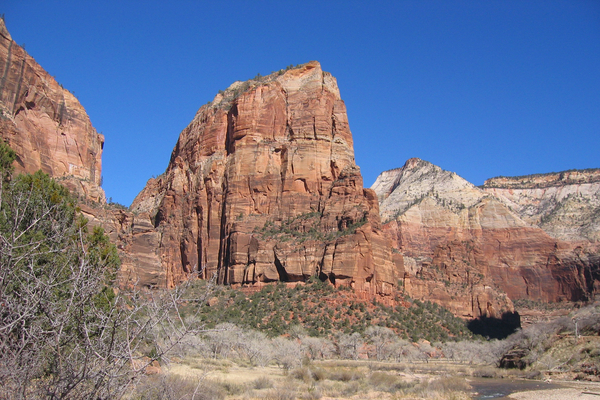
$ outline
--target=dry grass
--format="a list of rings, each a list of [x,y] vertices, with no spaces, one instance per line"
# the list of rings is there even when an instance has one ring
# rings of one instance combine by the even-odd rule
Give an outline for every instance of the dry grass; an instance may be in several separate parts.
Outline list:
[[[335,361],[313,362],[287,372],[273,366],[252,368],[218,360],[209,360],[188,358],[165,368],[161,375],[148,378],[138,389],[131,400],[160,399],[199,399],[210,398],[228,400],[244,400],[263,399],[282,400],[303,399],[307,400],[370,399],[384,400],[407,399],[452,399],[457,400],[468,399],[469,386],[464,377],[470,373],[465,366],[457,366],[450,364],[426,365],[383,363],[377,363],[365,361]]]

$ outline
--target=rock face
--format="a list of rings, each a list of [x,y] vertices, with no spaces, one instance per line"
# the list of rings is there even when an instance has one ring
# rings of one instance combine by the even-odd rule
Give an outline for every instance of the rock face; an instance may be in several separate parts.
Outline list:
[[[600,241],[600,188],[600,169],[588,169],[508,178],[504,177],[493,178],[486,181],[483,188],[485,192],[495,196],[518,213],[523,220],[529,223],[540,227],[551,236],[558,239],[569,241],[587,241],[596,242]]]
[[[598,292],[599,277],[598,272],[599,250],[595,243],[576,243],[563,241],[551,236],[542,229],[528,222],[508,206],[506,201],[474,186],[458,176],[422,160],[410,159],[403,168],[382,173],[372,187],[377,193],[386,230],[393,238],[394,246],[404,257],[404,289],[413,297],[433,300],[447,306],[457,314],[467,317],[500,317],[502,313],[513,310],[511,299],[529,299],[549,302],[566,300],[573,301],[588,299]]]
[[[95,131],[84,109],[76,98],[68,91],[64,89],[22,48],[13,41],[4,24],[4,20],[0,18],[0,136],[17,152],[16,171],[30,173],[40,170],[59,180],[73,192],[87,199],[95,201],[104,201],[104,191],[100,188],[101,172],[101,157],[104,140],[103,136]]]
[[[236,82],[200,109],[191,123],[181,134],[166,171],[162,176],[151,180],[130,207],[140,223],[133,225],[145,239],[130,239],[130,246],[142,250],[146,243],[148,251],[138,251],[154,256],[147,263],[156,267],[154,276],[139,280],[145,284],[172,286],[191,273],[200,270],[204,277],[216,276],[220,283],[241,284],[275,281],[299,281],[317,275],[336,284],[344,284],[375,293],[389,293],[397,280],[389,241],[381,230],[377,198],[372,190],[364,189],[360,169],[355,165],[352,138],[345,109],[335,79],[315,62],[247,82]]]

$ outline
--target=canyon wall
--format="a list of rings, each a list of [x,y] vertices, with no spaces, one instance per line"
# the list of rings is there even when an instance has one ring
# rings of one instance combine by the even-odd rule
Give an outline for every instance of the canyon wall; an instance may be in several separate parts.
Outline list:
[[[191,123],[181,134],[172,154],[168,168],[162,176],[151,180],[133,202],[131,210],[139,221],[140,239],[130,239],[128,246],[142,248],[145,242],[154,259],[147,262],[156,267],[151,280],[139,278],[144,269],[132,266],[131,275],[146,285],[171,286],[198,270],[205,278],[216,276],[219,283],[248,284],[275,281],[302,281],[311,276],[318,276],[335,284],[350,285],[362,291],[383,294],[391,293],[397,279],[389,241],[381,229],[377,199],[373,191],[364,188],[359,168],[355,164],[352,139],[345,108],[335,79],[315,61],[302,66],[246,82],[236,82],[200,109]]]
[[[86,199],[94,201],[104,201],[104,191],[100,188],[101,178],[101,160],[104,137],[93,128],[86,112],[74,95],[57,83],[22,47],[18,46],[7,31],[4,20],[0,18],[0,135],[18,155],[15,166],[17,172],[32,173],[40,169],[66,186],[73,192]]]
[[[386,230],[393,240],[395,249],[404,257],[404,286],[407,293],[416,298],[433,300],[445,305],[457,314],[466,317],[500,317],[503,312],[512,311],[512,300],[527,299],[547,302],[588,300],[598,292],[600,280],[598,273],[600,255],[598,243],[560,240],[528,221],[516,210],[510,207],[507,200],[496,196],[494,192],[478,188],[456,175],[423,160],[411,159],[401,168],[382,173],[372,187],[377,193]]]

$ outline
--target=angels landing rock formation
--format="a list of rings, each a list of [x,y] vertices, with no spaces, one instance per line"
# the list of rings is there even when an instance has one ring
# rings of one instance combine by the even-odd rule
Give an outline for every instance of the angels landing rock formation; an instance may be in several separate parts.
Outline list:
[[[141,267],[136,267],[133,262],[126,265],[127,272],[147,285],[172,286],[194,271],[200,271],[205,278],[216,274],[219,283],[240,284],[275,281],[301,281],[316,275],[335,284],[351,285],[360,290],[381,294],[390,293],[397,280],[389,241],[381,230],[377,197],[372,190],[363,188],[362,177],[354,159],[352,136],[349,129],[345,106],[334,78],[313,61],[302,66],[245,82],[236,82],[201,108],[187,128],[181,133],[166,171],[162,176],[150,180],[131,206],[134,216],[132,234],[124,248]]]
[[[392,236],[394,247],[404,255],[404,283],[406,292],[416,298],[428,299],[444,304],[456,314],[466,317],[488,317],[499,318],[503,312],[514,310],[511,299],[527,299],[547,302],[588,300],[600,291],[600,247],[598,241],[562,240],[566,235],[553,235],[535,224],[533,205],[526,206],[524,198],[536,205],[550,203],[555,205],[541,208],[555,210],[554,215],[558,217],[565,208],[557,198],[568,202],[574,199],[590,214],[594,204],[598,213],[598,188],[587,179],[576,183],[578,188],[547,186],[542,192],[548,194],[546,199],[532,189],[527,192],[519,192],[513,187],[500,188],[497,181],[494,189],[480,189],[456,175],[423,160],[411,159],[401,168],[382,173],[372,187],[377,194],[386,231]],[[590,238],[596,237],[598,224],[586,223],[584,230]],[[574,207],[568,208],[572,219]],[[563,196],[553,196],[558,190]],[[511,208],[506,204],[521,204]],[[562,228],[561,232],[574,231]]]
[[[78,100],[68,91],[62,88],[38,63],[13,41],[5,26],[4,20],[0,17],[0,135],[17,154],[16,172],[32,173],[40,169],[58,180],[72,191],[84,198],[95,201],[104,201],[104,191],[100,188],[101,172],[101,158],[104,139],[92,126],[89,118]]]

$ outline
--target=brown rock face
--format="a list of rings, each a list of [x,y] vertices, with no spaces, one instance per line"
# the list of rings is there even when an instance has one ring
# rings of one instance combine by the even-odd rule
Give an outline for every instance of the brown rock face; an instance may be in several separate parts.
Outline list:
[[[526,222],[499,199],[481,190],[454,174],[421,160],[412,159],[402,168],[381,174],[374,186],[384,215],[393,216],[384,229],[392,236],[395,248],[404,255],[405,289],[412,297],[434,300],[447,306],[457,314],[467,317],[500,317],[503,312],[512,310],[512,299],[529,299],[548,302],[586,300],[598,292],[598,248],[592,243],[585,246],[559,240],[550,236],[543,230]]]
[[[355,165],[351,133],[349,129],[345,106],[341,99],[335,78],[323,71],[318,62],[311,62],[300,67],[246,83],[237,82],[198,111],[196,117],[181,134],[166,172],[159,178],[150,180],[131,206],[133,212],[155,227],[159,245],[156,257],[163,271],[145,284],[173,286],[191,272],[201,270],[205,278],[216,274],[220,283],[241,284],[274,281],[299,281],[315,275],[337,284],[345,284],[374,293],[389,293],[397,280],[389,242],[381,231],[377,198],[371,190],[364,188],[359,168]]]
[[[104,201],[104,191],[99,187],[101,176],[101,157],[104,138],[95,131],[85,111],[79,102],[71,93],[64,89],[29,55],[13,41],[4,24],[4,20],[0,19],[0,134],[17,154],[16,171],[30,173],[40,170],[59,180],[72,191],[88,199],[96,201]]]

